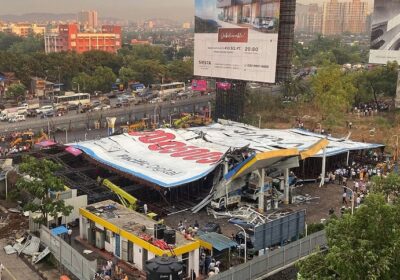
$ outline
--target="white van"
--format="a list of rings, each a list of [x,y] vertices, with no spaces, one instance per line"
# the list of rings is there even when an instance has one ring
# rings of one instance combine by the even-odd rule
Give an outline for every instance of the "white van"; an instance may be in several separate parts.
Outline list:
[[[25,115],[17,115],[9,119],[9,122],[19,122],[24,121],[26,120]]]

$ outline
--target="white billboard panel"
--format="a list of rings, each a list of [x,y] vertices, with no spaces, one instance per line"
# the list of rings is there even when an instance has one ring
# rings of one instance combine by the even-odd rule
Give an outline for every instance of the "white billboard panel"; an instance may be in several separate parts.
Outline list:
[[[194,72],[196,76],[201,76],[262,82],[269,83],[275,83],[280,5],[280,0],[195,0],[195,39]]]
[[[200,139],[188,142],[185,137],[172,130],[165,129],[148,132],[134,132],[91,141],[80,142],[72,145],[74,147],[81,150],[89,156],[98,161],[117,170],[156,184],[163,187],[172,187],[182,185],[204,177],[215,169],[224,153],[229,149],[217,146]],[[196,136],[194,133],[188,137]]]
[[[389,61],[395,61],[400,62],[400,1],[396,0],[375,0],[374,7],[374,12],[372,18],[371,45],[369,63],[385,64]]]

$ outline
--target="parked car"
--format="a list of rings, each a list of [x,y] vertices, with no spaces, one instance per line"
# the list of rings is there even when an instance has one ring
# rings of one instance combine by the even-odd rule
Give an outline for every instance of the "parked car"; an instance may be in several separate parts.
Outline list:
[[[47,112],[41,114],[41,118],[50,118],[55,116],[55,111],[53,110],[49,111],[45,111]]]
[[[54,107],[51,105],[45,105],[38,109],[36,109],[37,114],[43,114],[47,112],[54,111]]]
[[[13,123],[18,122],[24,121],[26,120],[25,115],[17,115],[9,119],[9,122]]]
[[[101,102],[97,100],[93,101],[91,104],[92,108],[93,108],[97,107],[101,105]]]
[[[27,115],[25,116],[30,117],[37,117],[37,113],[35,109],[28,109],[27,111]]]
[[[67,110],[69,111],[78,110],[79,106],[75,104],[70,104],[67,106]]]
[[[258,17],[254,19],[253,26],[258,29],[260,29],[273,30],[276,26],[276,19],[272,17]]]

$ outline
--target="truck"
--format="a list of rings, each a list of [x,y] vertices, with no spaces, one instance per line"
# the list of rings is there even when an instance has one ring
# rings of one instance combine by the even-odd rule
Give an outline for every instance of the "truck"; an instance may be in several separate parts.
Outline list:
[[[35,110],[39,108],[40,108],[40,104],[39,99],[33,99],[29,100],[25,101],[27,102],[22,103],[20,107],[23,107],[28,110]]]
[[[26,115],[27,113],[27,109],[24,107],[16,107],[14,108],[9,108],[2,111],[1,110],[0,116],[0,120],[3,121],[7,121],[12,118],[16,117],[18,115]]]
[[[237,195],[234,195],[226,197],[222,197],[218,199],[214,200],[212,200],[210,204],[211,208],[215,209],[216,210],[222,210],[235,207],[236,206],[240,203],[241,199],[241,196],[236,194]]]

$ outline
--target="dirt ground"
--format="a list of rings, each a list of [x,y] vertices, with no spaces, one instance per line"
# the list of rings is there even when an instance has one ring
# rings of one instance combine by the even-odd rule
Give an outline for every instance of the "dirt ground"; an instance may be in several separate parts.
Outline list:
[[[303,186],[296,188],[293,195],[301,195],[305,196],[308,195],[316,199],[313,199],[308,202],[303,203],[299,204],[294,204],[287,206],[292,210],[296,211],[306,209],[306,223],[308,224],[321,222],[321,219],[325,219],[329,218],[329,211],[332,207],[334,209],[336,215],[340,215],[340,209],[342,205],[342,199],[343,189],[340,185],[336,184],[328,184],[320,188],[317,184],[307,184]]]
[[[306,210],[306,223],[308,224],[321,222],[321,219],[327,219],[329,216],[329,210],[333,207],[336,215],[340,215],[340,209],[342,205],[342,197],[343,189],[340,185],[334,184],[329,184],[320,188],[317,184],[307,184],[294,190],[294,195],[301,195],[305,196],[308,195],[314,199],[304,203],[287,205],[280,204],[280,209],[289,209],[293,211]],[[211,215],[207,214],[206,210],[203,210],[197,214],[194,214],[189,211],[179,213],[166,217],[165,221],[167,225],[176,229],[180,221],[185,222],[187,226],[192,225],[197,221],[200,226],[200,228],[209,222],[214,222],[220,224],[223,235],[230,237],[232,233],[238,233],[238,228],[228,222],[228,219],[216,219]],[[271,210],[265,213],[270,214],[277,210]],[[243,205],[249,205],[246,201]]]

